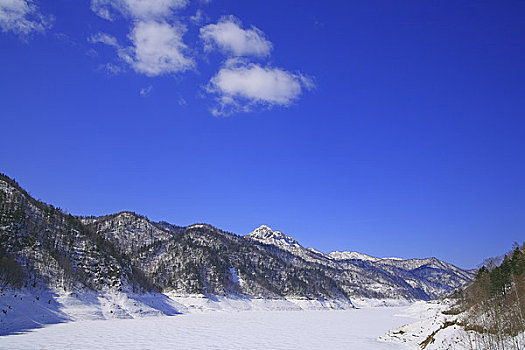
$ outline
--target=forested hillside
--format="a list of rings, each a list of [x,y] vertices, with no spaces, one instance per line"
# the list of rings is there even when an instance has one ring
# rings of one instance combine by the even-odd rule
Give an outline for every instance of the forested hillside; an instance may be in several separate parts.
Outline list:
[[[500,263],[495,259],[489,259],[488,263],[479,269],[474,282],[462,291],[457,293],[458,304],[452,311],[463,312],[460,323],[467,330],[472,330],[477,343],[482,345],[486,349],[523,349],[525,345],[525,317],[525,245],[520,246],[515,244],[514,249],[505,255]]]

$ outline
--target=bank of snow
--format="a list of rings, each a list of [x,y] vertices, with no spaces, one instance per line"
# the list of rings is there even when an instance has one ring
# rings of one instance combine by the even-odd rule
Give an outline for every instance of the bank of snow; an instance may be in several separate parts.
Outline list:
[[[167,293],[167,295],[181,313],[189,313],[213,311],[288,311],[311,310],[344,310],[353,309],[354,305],[347,299],[317,299],[295,298],[292,297],[279,299],[257,298],[250,298],[230,296],[215,296],[187,295],[188,296]]]
[[[61,293],[57,291],[42,290],[38,291],[16,290],[18,291],[0,291],[0,335],[18,333],[51,324],[75,321],[96,320],[120,318],[133,318],[153,316],[174,315],[179,313],[174,302],[166,296],[161,294],[134,294],[109,292],[105,293],[98,293],[90,291],[66,293]]]
[[[39,291],[6,291],[0,292],[0,335],[13,334],[52,324],[76,321],[141,318],[155,316],[170,316],[182,314],[217,311],[283,311],[312,310],[347,310],[355,307],[348,299],[314,300],[303,298],[261,299],[230,296],[217,296],[185,295],[154,293],[138,294],[109,291],[105,292],[82,291],[76,292],[64,292],[43,290]]]

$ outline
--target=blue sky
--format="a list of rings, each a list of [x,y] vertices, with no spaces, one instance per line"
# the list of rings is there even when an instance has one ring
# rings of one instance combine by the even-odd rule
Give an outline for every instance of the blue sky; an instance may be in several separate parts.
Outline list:
[[[501,254],[525,238],[525,81],[525,3],[521,1],[326,1],[76,0],[0,0],[0,170],[18,181],[36,197],[79,215],[98,215],[129,210],[182,226],[203,221],[238,234],[245,234],[263,223],[293,236],[303,244],[323,251],[352,250],[378,256],[420,257],[435,256],[463,267],[476,267],[484,258]]]

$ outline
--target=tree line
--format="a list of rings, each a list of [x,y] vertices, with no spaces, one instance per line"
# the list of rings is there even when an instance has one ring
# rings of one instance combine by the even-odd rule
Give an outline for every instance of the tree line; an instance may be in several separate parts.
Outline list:
[[[468,341],[472,349],[494,350],[505,349],[525,349],[525,244],[521,246],[515,244],[513,250],[506,254],[500,263],[495,259],[490,259],[478,270],[475,281],[464,289],[459,291],[455,295],[459,300],[457,313],[463,312],[460,322],[467,332]]]

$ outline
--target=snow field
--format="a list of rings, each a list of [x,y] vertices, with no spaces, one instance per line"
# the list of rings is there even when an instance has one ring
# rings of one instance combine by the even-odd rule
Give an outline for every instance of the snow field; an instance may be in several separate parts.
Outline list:
[[[380,350],[411,349],[405,344],[388,343],[379,341],[378,337],[390,329],[414,320],[410,318],[395,316],[403,310],[398,307],[385,307],[332,311],[262,311],[240,312],[208,312],[187,314],[168,317],[164,316],[133,319],[117,319],[101,321],[82,321],[53,325],[23,334],[0,337],[0,349],[56,349],[60,348],[79,349],[205,349],[335,349]]]

